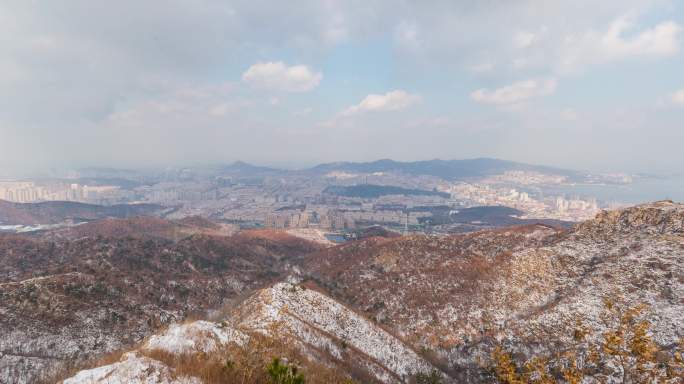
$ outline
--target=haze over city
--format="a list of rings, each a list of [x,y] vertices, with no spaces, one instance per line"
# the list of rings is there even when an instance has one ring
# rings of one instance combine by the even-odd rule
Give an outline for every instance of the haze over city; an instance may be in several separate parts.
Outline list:
[[[237,160],[295,169],[323,162],[388,158],[399,160],[453,159],[487,157],[594,171],[679,172],[684,159],[682,150],[684,106],[683,4],[676,1],[576,1],[572,2],[504,1],[470,2],[317,1],[275,2],[233,1],[122,1],[94,4],[88,1],[36,2],[6,0],[0,3],[0,159],[5,175],[94,166],[141,168],[226,163]]]

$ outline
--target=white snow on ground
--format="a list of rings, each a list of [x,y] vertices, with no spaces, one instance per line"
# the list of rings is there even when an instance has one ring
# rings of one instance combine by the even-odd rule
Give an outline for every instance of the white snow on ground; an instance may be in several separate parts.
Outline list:
[[[199,352],[210,353],[230,343],[245,345],[250,337],[240,329],[269,333],[275,325],[292,334],[300,343],[329,351],[334,358],[340,359],[351,352],[357,361],[382,382],[392,383],[417,372],[428,372],[435,368],[398,339],[343,305],[317,291],[305,289],[294,283],[281,283],[260,291],[240,306],[239,312],[244,314],[234,327],[226,322],[219,323],[200,321],[173,325],[161,333],[150,337],[142,346],[141,350],[161,350],[175,354]],[[80,372],[63,384],[102,383],[114,384],[121,383],[200,383],[196,378],[173,379],[172,369],[158,361],[131,352],[124,355],[120,362]]]
[[[600,215],[558,241],[548,245],[522,249],[510,254],[506,279],[494,281],[494,287],[472,308],[447,305],[440,312],[440,319],[449,325],[460,316],[466,316],[467,324],[476,324],[486,309],[498,325],[507,322],[511,333],[500,336],[526,335],[538,329],[555,329],[557,334],[571,334],[575,313],[583,315],[585,324],[600,331],[600,315],[603,297],[619,294],[631,305],[647,302],[654,311],[649,316],[656,342],[668,345],[681,339],[684,320],[684,282],[681,278],[684,265],[684,206],[661,202],[645,206]],[[435,368],[399,339],[372,322],[324,294],[299,285],[296,280],[289,280],[258,292],[241,304],[228,320],[231,324],[201,321],[171,326],[167,331],[149,338],[142,349],[161,349],[172,353],[209,352],[231,342],[244,344],[252,331],[267,333],[278,327],[278,331],[288,332],[314,358],[326,350],[335,359],[351,358],[356,366],[363,367],[383,383],[394,383],[414,373],[430,371]],[[183,378],[174,380],[171,369],[157,361],[141,357],[134,352],[125,355],[119,363],[81,372],[64,383],[69,384],[96,383],[198,383],[197,379]],[[471,363],[479,352],[475,349],[460,354],[456,349],[451,362]],[[425,317],[420,312],[410,320],[418,325]],[[406,285],[424,277],[415,275],[407,278]]]
[[[397,376],[404,377],[420,372],[429,372],[435,368],[401,341],[384,330],[336,301],[314,290],[306,289],[292,283],[279,283],[269,289],[263,290],[248,301],[246,308],[261,307],[261,310],[251,310],[243,320],[239,326],[258,330],[267,331],[272,324],[280,324],[288,328],[293,335],[319,348],[329,349],[335,356],[341,342],[363,354]],[[389,376],[376,372],[378,379],[387,382],[395,381]]]
[[[172,371],[169,367],[155,360],[143,356],[139,356],[134,352],[130,352],[123,355],[121,361],[111,364],[88,370],[81,371],[77,375],[64,381],[63,384],[197,384],[201,383],[200,379],[188,377],[173,378]]]
[[[231,327],[226,323],[216,323],[205,321],[196,321],[189,323],[171,325],[166,331],[161,334],[151,336],[144,345],[142,349],[149,350],[161,350],[176,354],[181,354],[197,352],[212,352],[230,343],[235,343],[239,345],[244,345],[248,339],[247,335]]]

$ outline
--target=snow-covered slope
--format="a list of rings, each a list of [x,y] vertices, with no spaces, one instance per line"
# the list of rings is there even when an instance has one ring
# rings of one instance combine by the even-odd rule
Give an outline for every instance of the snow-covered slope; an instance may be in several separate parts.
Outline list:
[[[361,365],[381,382],[396,382],[407,378],[413,374],[430,372],[436,368],[400,340],[369,320],[329,297],[317,291],[292,282],[284,282],[259,292],[247,301],[236,311],[234,321],[242,328],[267,332],[275,324],[296,338],[310,354],[315,355],[319,351],[326,351],[327,357],[337,361],[346,361]]]
[[[118,363],[79,373],[80,382],[119,383],[130,379],[124,371],[136,372],[137,367],[150,363],[151,382],[192,379],[176,377],[172,368],[142,357],[158,349],[168,354],[211,353],[230,343],[245,345],[257,333],[288,336],[294,346],[311,360],[347,371],[360,370],[372,381],[387,383],[405,382],[413,373],[436,371],[445,376],[444,382],[492,382],[480,363],[490,356],[494,344],[502,344],[523,356],[544,353],[572,338],[578,319],[598,336],[602,331],[601,313],[605,310],[603,300],[608,297],[628,306],[648,304],[649,333],[660,346],[668,347],[684,337],[684,205],[670,202],[659,202],[602,214],[568,231],[537,225],[507,228],[449,237],[411,236],[394,239],[369,239],[330,248],[306,256],[299,269],[307,276],[302,281],[290,280],[259,290],[228,312],[220,322],[201,321],[174,325],[147,339],[133,355],[128,354]],[[443,371],[435,368],[436,364],[451,368]]]
[[[173,241],[164,237],[174,233],[180,224],[158,219],[139,218],[130,220],[94,222],[80,228],[78,233],[44,233],[27,236],[0,234],[0,383],[31,384],[42,378],[48,378],[73,365],[78,365],[102,355],[134,346],[166,325],[184,320],[188,315],[218,308],[225,303],[276,281],[290,273],[288,258],[298,256],[316,250],[319,246],[289,235],[268,230],[243,232],[228,237],[199,234]],[[181,228],[214,231],[210,224],[195,219],[191,224],[186,220]]]
[[[62,384],[91,384],[95,383],[110,384],[201,384],[200,380],[190,377],[174,377],[172,369],[158,361],[144,356],[139,356],[136,352],[131,352],[123,355],[120,361],[115,363],[88,370],[81,371],[71,378],[65,380]]]
[[[568,336],[575,320],[572,316],[579,315],[584,323],[599,331],[602,327],[600,316],[605,298],[610,298],[631,307],[645,303],[654,338],[660,345],[673,345],[684,338],[684,205],[664,201],[616,211],[601,213],[594,219],[581,224],[576,230],[552,245],[516,253],[512,260],[512,274],[518,284],[501,287],[501,291],[511,292],[511,286],[516,286],[526,292],[520,301],[522,323],[518,326],[529,333],[540,327],[561,330],[564,325]]]
[[[179,356],[184,354],[216,352],[220,348],[231,343],[243,345],[248,337],[243,333],[230,327],[224,323],[217,323],[205,321],[195,321],[181,324],[174,324],[164,331],[148,338],[138,350],[125,353],[118,362],[78,372],[75,376],[65,380],[62,384],[86,384],[90,383],[115,384],[138,383],[143,384],[198,384],[202,382],[198,379],[193,377],[180,377],[174,374],[174,370],[163,363],[152,358],[144,356],[144,352],[161,351]]]
[[[229,344],[246,345],[251,334],[259,333],[269,335],[275,332],[292,338],[298,347],[311,359],[327,364],[351,364],[379,382],[390,383],[402,382],[413,374],[430,372],[436,368],[401,341],[359,314],[321,293],[293,282],[283,282],[259,291],[236,308],[228,318],[219,322],[199,321],[172,325],[163,332],[149,337],[138,350],[124,354],[119,362],[81,372],[64,382],[65,384],[98,383],[188,383],[197,382],[190,378],[174,378],[173,369],[160,362],[141,355],[147,352],[160,350],[175,355],[198,353],[212,353]]]
[[[197,352],[210,353],[215,351],[229,343],[235,343],[239,345],[243,345],[247,342],[248,337],[245,333],[228,326],[225,322],[219,323],[204,321],[196,321],[188,323],[171,325],[165,332],[159,334],[153,335],[144,343],[142,348],[146,350],[160,350],[178,355]]]
[[[336,297],[342,297],[356,309],[372,316],[415,348],[425,348],[465,372],[460,379],[477,381],[481,372],[477,359],[489,357],[494,342],[536,351],[570,339],[579,320],[598,336],[602,331],[601,313],[605,311],[604,299],[609,298],[629,307],[645,304],[653,338],[662,346],[670,346],[684,338],[684,205],[665,201],[614,211],[605,212],[567,232],[541,226],[514,227],[457,236],[439,237],[413,236],[381,241],[376,239],[348,244],[308,255],[303,268]]]

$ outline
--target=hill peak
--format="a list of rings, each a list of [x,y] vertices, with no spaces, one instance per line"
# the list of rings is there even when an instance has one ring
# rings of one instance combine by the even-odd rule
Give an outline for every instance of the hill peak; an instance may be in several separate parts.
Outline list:
[[[618,233],[633,233],[636,231],[645,231],[649,233],[662,234],[679,234],[684,233],[684,204],[678,203],[668,200],[664,200],[635,206],[622,209],[600,212],[595,218],[579,224],[577,228],[577,233],[582,234],[601,234],[610,235]]]

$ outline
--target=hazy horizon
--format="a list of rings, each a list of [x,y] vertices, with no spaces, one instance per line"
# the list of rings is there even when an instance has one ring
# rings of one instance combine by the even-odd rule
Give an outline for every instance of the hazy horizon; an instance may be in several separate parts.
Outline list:
[[[0,3],[0,101],[0,174],[16,175],[85,167],[143,168],[228,163],[238,160],[260,165],[295,169],[335,161],[459,159],[485,157],[595,172],[679,173],[683,162],[684,68],[684,5],[671,0],[552,3],[534,1],[510,2],[367,2],[303,1],[292,4],[242,1],[107,2],[96,6],[85,0],[63,4],[8,1]]]
[[[404,163],[424,162],[436,160],[441,161],[453,161],[483,159],[499,160],[538,166],[548,167],[562,170],[584,172],[595,174],[605,174],[618,173],[651,177],[684,177],[684,171],[677,169],[670,170],[664,169],[597,168],[583,168],[542,163],[521,161],[491,157],[478,156],[466,158],[416,158],[401,159],[391,158],[371,158],[367,160],[361,159],[343,159],[327,161],[295,162],[254,162],[241,159],[218,161],[183,162],[163,164],[141,165],[94,164],[70,166],[66,165],[42,168],[3,170],[0,174],[0,178],[16,179],[42,177],[56,177],[75,172],[91,170],[103,170],[141,172],[157,172],[166,169],[180,169],[205,168],[229,166],[238,163],[245,163],[249,165],[287,171],[297,171],[309,169],[320,165],[340,163],[370,163],[385,160],[389,160]]]

